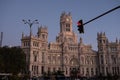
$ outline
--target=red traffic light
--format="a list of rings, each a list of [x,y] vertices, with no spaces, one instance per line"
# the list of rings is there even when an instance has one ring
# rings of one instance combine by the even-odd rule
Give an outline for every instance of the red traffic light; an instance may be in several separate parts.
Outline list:
[[[83,23],[82,20],[79,20],[77,23],[77,25],[79,33],[84,33]]]
[[[78,26],[79,26],[83,25],[80,23],[82,23],[81,19],[79,22],[78,20],[78,24],[77,22]]]

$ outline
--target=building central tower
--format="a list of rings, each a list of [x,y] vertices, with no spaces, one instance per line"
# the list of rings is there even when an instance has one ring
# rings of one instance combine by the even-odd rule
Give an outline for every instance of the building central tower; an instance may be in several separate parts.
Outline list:
[[[60,17],[60,32],[57,38],[56,37],[58,43],[59,42],[64,42],[64,41],[72,43],[70,42],[74,43],[77,43],[77,37],[75,33],[73,32],[72,27],[72,17],[70,13],[66,14],[68,13],[63,12]]]
[[[70,13],[66,14],[65,12],[61,14],[60,19],[60,32],[62,32],[71,33],[72,31],[72,18]]]

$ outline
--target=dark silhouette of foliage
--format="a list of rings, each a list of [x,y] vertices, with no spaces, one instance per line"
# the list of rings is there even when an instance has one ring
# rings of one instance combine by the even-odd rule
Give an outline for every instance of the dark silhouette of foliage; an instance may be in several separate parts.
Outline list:
[[[12,73],[13,74],[24,73],[26,65],[26,61],[24,52],[22,50],[20,47],[12,47],[10,48],[6,46],[5,47],[1,47],[0,50],[0,73]]]

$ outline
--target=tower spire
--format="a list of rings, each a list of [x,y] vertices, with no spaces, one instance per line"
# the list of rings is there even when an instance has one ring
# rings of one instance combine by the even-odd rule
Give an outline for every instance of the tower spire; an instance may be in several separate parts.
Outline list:
[[[2,47],[2,43],[3,37],[3,32],[1,32],[1,36],[0,43],[0,47]]]

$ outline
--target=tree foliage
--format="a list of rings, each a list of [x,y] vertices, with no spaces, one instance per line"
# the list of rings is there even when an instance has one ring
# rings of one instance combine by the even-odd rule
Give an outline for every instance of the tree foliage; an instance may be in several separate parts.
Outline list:
[[[7,47],[4,47],[0,48],[0,73],[10,73],[17,74],[24,71],[26,66],[26,62],[25,55],[21,48],[19,47],[10,47],[12,48]]]

